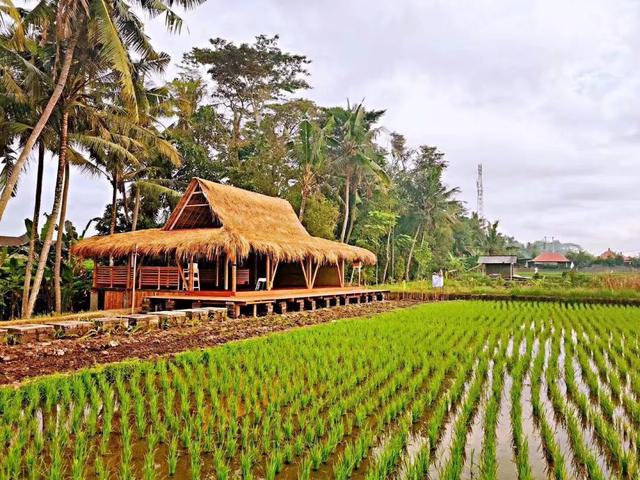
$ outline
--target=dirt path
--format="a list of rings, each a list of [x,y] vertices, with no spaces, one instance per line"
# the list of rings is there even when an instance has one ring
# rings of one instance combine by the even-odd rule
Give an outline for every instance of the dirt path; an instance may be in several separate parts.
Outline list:
[[[183,351],[223,344],[231,341],[260,336],[273,332],[283,331],[297,327],[318,324],[345,318],[366,316],[412,305],[419,302],[412,300],[405,300],[371,304],[345,306],[319,310],[312,312],[300,312],[252,318],[229,319],[223,323],[206,323],[194,327],[169,330],[157,330],[136,334],[106,335],[74,340],[55,340],[50,342],[11,346],[0,345],[0,385],[16,385],[27,378],[59,372],[73,371],[82,368],[134,358],[147,359],[175,354]]]

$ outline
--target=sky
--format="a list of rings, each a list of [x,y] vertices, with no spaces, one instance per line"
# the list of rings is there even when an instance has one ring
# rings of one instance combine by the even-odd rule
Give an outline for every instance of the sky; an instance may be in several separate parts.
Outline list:
[[[445,153],[450,165],[446,177],[448,184],[462,188],[460,197],[471,211],[476,209],[476,173],[479,162],[484,166],[484,217],[499,221],[503,232],[525,242],[549,237],[576,243],[597,254],[608,248],[634,255],[640,254],[640,183],[640,2],[605,0],[537,0],[532,2],[504,0],[398,0],[391,2],[364,0],[305,2],[289,0],[212,0],[184,15],[185,27],[180,35],[167,34],[161,21],[155,20],[147,28],[154,46],[169,53],[175,61],[164,79],[170,81],[184,52],[195,46],[206,46],[209,38],[220,37],[236,42],[251,42],[257,34],[279,34],[282,50],[308,56],[311,87],[304,95],[327,107],[365,100],[366,107],[386,110],[382,123],[387,132],[403,133],[411,146],[434,145]],[[111,196],[107,181],[72,172],[69,217],[80,229],[91,218],[101,215]],[[34,171],[23,176],[19,196],[13,200],[0,234],[20,234],[33,207]],[[48,162],[44,206],[50,209],[55,169],[54,162]]]

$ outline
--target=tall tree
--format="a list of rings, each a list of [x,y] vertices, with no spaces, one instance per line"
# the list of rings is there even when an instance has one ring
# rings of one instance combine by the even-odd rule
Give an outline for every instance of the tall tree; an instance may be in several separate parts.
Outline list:
[[[384,156],[374,141],[379,130],[372,126],[384,112],[366,112],[363,104],[361,103],[352,107],[348,105],[347,109],[335,108],[329,110],[336,122],[336,142],[334,153],[336,173],[344,179],[343,210],[343,218],[340,236],[340,241],[345,242],[347,238],[347,229],[351,221],[353,225],[353,202],[357,197],[357,190],[359,181],[369,176],[388,184],[388,176],[382,166]]]
[[[414,220],[414,230],[411,246],[407,258],[405,272],[405,279],[410,280],[413,256],[420,234],[424,242],[428,234],[433,234],[439,225],[454,224],[457,220],[457,215],[461,210],[461,204],[455,199],[455,195],[460,192],[458,188],[449,188],[444,183],[442,177],[447,164],[444,158],[444,154],[435,147],[427,146],[422,146],[417,154],[414,165],[405,178],[405,187],[412,202],[412,210],[411,215]]]
[[[298,138],[293,142],[296,161],[296,174],[301,196],[299,211],[299,219],[303,221],[307,199],[315,192],[321,175],[326,172],[327,164],[327,144],[333,131],[335,124],[335,120],[330,116],[323,126],[314,120],[305,119],[300,122],[298,133]]]
[[[12,21],[8,32],[1,41],[2,48],[13,51],[16,55],[24,57],[24,62],[28,62],[29,32],[35,31],[40,32],[39,36],[55,45],[53,65],[60,65],[60,70],[54,69],[52,90],[22,150],[17,159],[0,197],[0,222],[3,216],[22,169],[63,94],[72,65],[76,60],[75,53],[78,44],[89,45],[110,64],[120,85],[121,97],[130,109],[133,116],[137,116],[136,90],[132,63],[127,49],[132,48],[143,58],[155,54],[143,30],[143,23],[134,12],[134,8],[142,10],[151,17],[165,15],[165,24],[169,31],[179,31],[183,20],[169,7],[176,5],[189,9],[205,0],[158,0],[150,2],[145,0],[40,0],[32,10],[21,16],[12,10]]]
[[[246,122],[250,120],[259,126],[269,106],[283,100],[285,96],[309,87],[305,77],[309,74],[305,67],[310,61],[304,56],[283,52],[278,45],[279,36],[268,37],[260,34],[253,44],[243,43],[238,45],[220,38],[210,39],[211,48],[194,48],[185,58],[187,64],[197,68],[205,67],[213,82],[211,95],[221,120],[222,155],[232,168],[238,168],[241,161],[241,151],[244,145],[242,132]]]

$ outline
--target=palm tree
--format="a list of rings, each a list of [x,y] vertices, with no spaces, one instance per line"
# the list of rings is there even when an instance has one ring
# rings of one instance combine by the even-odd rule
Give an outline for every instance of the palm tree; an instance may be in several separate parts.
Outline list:
[[[335,126],[335,121],[331,115],[322,128],[317,122],[307,119],[301,120],[298,130],[298,138],[293,144],[296,159],[298,168],[298,183],[300,188],[301,200],[299,211],[299,220],[303,220],[307,201],[317,188],[318,178],[325,171],[327,162],[327,143],[332,132]]]
[[[489,255],[495,255],[504,254],[507,249],[507,244],[506,239],[499,231],[499,221],[489,223],[483,241],[484,252]]]
[[[460,192],[459,188],[449,188],[442,182],[442,176],[447,164],[443,159],[443,154],[438,152],[436,148],[423,146],[420,150],[415,166],[405,178],[406,183],[405,187],[412,202],[416,227],[406,262],[405,279],[410,279],[413,256],[418,238],[422,232],[423,241],[427,232],[434,232],[439,225],[452,225],[457,222],[461,207],[460,203],[454,197]]]
[[[0,48],[22,58],[25,65],[29,63],[27,53],[33,41],[29,34],[34,31],[43,32],[42,38],[46,38],[54,48],[54,65],[61,65],[54,72],[51,92],[17,159],[0,197],[0,222],[26,161],[53,113],[64,92],[72,65],[77,62],[76,49],[78,45],[91,46],[111,67],[119,84],[121,97],[129,109],[132,116],[137,118],[137,94],[135,84],[133,64],[129,56],[129,49],[133,49],[144,59],[155,54],[143,30],[143,23],[134,12],[133,8],[139,9],[151,17],[165,15],[165,24],[170,32],[180,31],[182,23],[180,17],[169,8],[174,5],[190,9],[205,0],[40,0],[33,9],[23,14],[13,7],[9,0],[2,0],[2,6],[12,20],[8,32],[0,41]]]
[[[339,173],[344,179],[344,194],[343,199],[344,213],[340,237],[340,241],[345,242],[347,238],[347,228],[350,222],[353,223],[353,213],[352,198],[357,198],[358,181],[368,176],[372,176],[377,180],[387,183],[389,178],[381,165],[382,155],[375,143],[375,139],[379,130],[372,128],[372,123],[380,117],[383,112],[372,112],[369,116],[361,102],[353,108],[349,106],[345,109],[338,108],[329,110],[336,121],[336,147],[334,152],[336,167]]]
[[[113,165],[116,172],[125,164],[139,165],[139,156],[143,156],[146,149],[151,148],[175,161],[177,153],[171,144],[160,137],[150,124],[148,113],[149,103],[146,97],[148,92],[141,86],[135,86],[140,104],[137,109],[139,114],[135,120],[130,116],[125,105],[119,104],[120,99],[118,85],[110,70],[109,63],[89,46],[80,46],[78,53],[83,67],[75,66],[70,75],[64,97],[55,110],[60,111],[61,127],[58,167],[53,207],[46,226],[40,257],[29,296],[25,317],[31,316],[40,289],[53,236],[54,225],[58,222],[58,238],[54,266],[55,309],[60,313],[62,305],[60,270],[61,271],[63,229],[65,224],[69,174],[68,162],[70,158],[88,169],[93,165],[72,147],[76,145],[89,152],[93,158],[104,159],[104,164]],[[145,65],[147,69],[160,68],[167,63],[160,54],[151,59],[155,63],[152,67]],[[114,193],[121,184],[114,182]],[[138,80],[144,76],[136,74]]]

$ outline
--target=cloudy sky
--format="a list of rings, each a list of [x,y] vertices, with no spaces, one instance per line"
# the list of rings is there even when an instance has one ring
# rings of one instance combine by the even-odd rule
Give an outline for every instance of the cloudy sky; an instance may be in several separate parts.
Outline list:
[[[209,38],[220,36],[236,42],[250,42],[256,34],[280,34],[282,49],[306,55],[312,60],[310,97],[324,106],[365,99],[367,107],[385,109],[384,127],[405,134],[411,145],[434,144],[446,153],[450,166],[446,181],[462,188],[461,199],[475,210],[475,177],[478,162],[484,165],[485,216],[500,220],[504,232],[525,241],[551,237],[580,244],[597,254],[608,247],[632,254],[640,253],[640,183],[640,3],[614,0],[537,0],[533,2],[505,0],[399,0],[392,2],[364,0],[305,2],[290,0],[210,0],[205,5],[184,15],[186,28],[180,36],[165,34],[161,22],[151,23],[149,32],[156,46],[170,53],[176,62],[193,46],[205,46]],[[104,180],[82,178],[76,173],[71,188],[70,217],[78,226],[101,213],[111,194]],[[19,196],[10,205],[10,214],[2,227],[2,234],[21,234],[22,222],[31,210],[34,179],[31,174],[24,178]],[[53,182],[53,164],[47,180]]]

